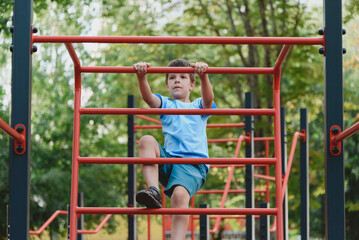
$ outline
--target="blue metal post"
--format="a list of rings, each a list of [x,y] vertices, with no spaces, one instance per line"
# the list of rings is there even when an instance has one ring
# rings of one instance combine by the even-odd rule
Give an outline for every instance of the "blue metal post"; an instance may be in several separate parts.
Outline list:
[[[325,171],[326,175],[325,179],[326,197],[326,240],[346,239],[345,230],[345,219],[344,174],[344,159],[343,157],[344,147],[342,142],[342,152],[337,156],[333,156],[330,151],[330,129],[334,124],[343,129],[343,65],[342,30],[342,0],[335,1],[329,0],[324,0],[325,49],[324,66],[325,102]]]
[[[210,239],[209,228],[209,216],[207,215],[200,215],[200,240],[208,240]],[[200,208],[209,208],[209,204],[200,204]]]
[[[301,140],[300,143],[300,192],[301,224],[301,240],[309,240],[310,235],[309,220],[309,162],[309,153],[308,155],[309,147],[309,133],[308,129],[307,110],[305,107],[300,110],[300,127],[301,131],[306,133],[305,141]]]
[[[17,124],[23,124],[26,129],[26,150],[24,154],[20,155],[16,154],[14,150],[14,141],[10,140],[10,210],[9,214],[10,224],[10,234],[11,240],[25,240],[29,239],[29,207],[30,177],[31,121],[31,72],[32,68],[31,47],[32,2],[32,0],[25,1],[15,0],[14,5],[13,25],[14,27],[13,37],[12,74],[12,88],[11,111],[11,125],[13,128]]]
[[[253,165],[246,165],[245,172],[246,197],[245,208],[254,208],[254,181],[253,177],[254,169]],[[246,142],[245,153],[246,158],[254,158],[254,123],[253,125],[254,120],[253,116],[245,116],[245,132],[246,136],[250,136],[250,142]],[[255,240],[255,222],[254,215],[246,215],[246,240]],[[245,108],[253,108],[253,97],[251,92],[247,92],[245,95]]]
[[[281,107],[281,141],[282,149],[281,147],[282,165],[282,173],[283,177],[286,173],[287,169],[287,136],[286,123],[285,118],[286,112],[284,107]],[[283,201],[283,240],[285,240],[289,239],[288,236],[288,188],[286,187],[287,188],[282,190],[285,191],[285,195]]]
[[[128,174],[127,172],[128,180],[128,207],[136,207],[135,195],[136,191],[136,165],[132,164],[128,164]],[[136,157],[136,137],[134,127],[135,119],[135,115],[128,115],[128,157]],[[137,240],[137,232],[136,215],[128,215],[128,240]],[[135,108],[136,103],[135,102],[135,95],[128,95],[128,108]]]

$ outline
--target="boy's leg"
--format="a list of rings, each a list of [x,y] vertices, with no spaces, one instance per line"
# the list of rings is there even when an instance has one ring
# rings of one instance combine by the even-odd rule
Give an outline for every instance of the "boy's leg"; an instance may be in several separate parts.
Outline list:
[[[159,182],[158,165],[156,164],[141,164],[141,169],[145,179],[148,189],[137,192],[136,197],[136,201],[140,204],[144,205],[149,208],[162,208],[161,196],[158,183]],[[154,137],[147,135],[141,138],[139,144],[139,157],[148,158],[153,158],[160,157],[160,152],[158,144]]]
[[[189,215],[173,215],[172,218],[171,239],[174,240],[181,240],[185,239],[188,226],[189,219]],[[183,188],[185,187],[177,185],[174,189],[171,199],[171,206],[174,208],[188,208],[190,199],[190,195],[186,188]]]
[[[160,152],[158,144],[154,137],[153,137],[149,135],[145,135],[140,139],[139,146],[139,157],[148,158],[156,158],[160,157]],[[159,189],[158,178],[158,165],[156,164],[140,164],[144,179],[148,187],[153,186]]]

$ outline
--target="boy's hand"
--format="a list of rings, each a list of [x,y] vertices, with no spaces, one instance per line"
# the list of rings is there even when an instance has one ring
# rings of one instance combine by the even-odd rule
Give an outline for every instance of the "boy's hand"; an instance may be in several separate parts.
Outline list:
[[[145,76],[147,73],[147,68],[151,66],[151,64],[149,63],[144,62],[140,62],[135,64],[134,63],[133,67],[136,71],[136,74],[139,76]]]
[[[205,71],[207,70],[208,66],[206,63],[201,62],[197,62],[195,63],[191,63],[191,65],[190,66],[194,68],[194,72],[200,76],[201,77],[205,75],[206,74]]]

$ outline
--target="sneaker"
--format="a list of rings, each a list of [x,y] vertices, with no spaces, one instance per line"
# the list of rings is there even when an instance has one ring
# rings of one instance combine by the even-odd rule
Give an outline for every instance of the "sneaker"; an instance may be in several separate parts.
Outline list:
[[[161,194],[157,188],[153,186],[151,186],[146,190],[142,190],[136,193],[136,200],[139,204],[144,205],[148,208],[162,208]]]

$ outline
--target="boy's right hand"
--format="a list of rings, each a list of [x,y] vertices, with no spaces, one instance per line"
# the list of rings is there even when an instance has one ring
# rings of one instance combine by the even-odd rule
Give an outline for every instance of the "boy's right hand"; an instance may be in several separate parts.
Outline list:
[[[140,62],[133,65],[134,70],[135,69],[137,76],[145,76],[147,73],[147,68],[151,66],[151,64],[146,62]]]

